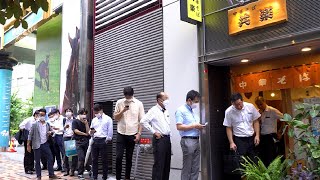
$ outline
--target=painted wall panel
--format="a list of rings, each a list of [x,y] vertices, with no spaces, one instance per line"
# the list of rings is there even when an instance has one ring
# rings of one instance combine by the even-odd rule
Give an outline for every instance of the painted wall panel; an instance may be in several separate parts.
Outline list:
[[[60,81],[60,73],[61,51],[61,44],[62,22],[62,18],[60,14],[37,29],[37,46],[35,64],[35,82],[34,97],[33,101],[35,107],[41,107],[49,105],[59,105]]]

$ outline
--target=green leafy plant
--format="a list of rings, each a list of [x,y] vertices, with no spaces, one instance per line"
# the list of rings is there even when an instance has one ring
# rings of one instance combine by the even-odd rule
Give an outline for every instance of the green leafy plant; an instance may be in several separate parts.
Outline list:
[[[299,150],[298,153],[305,153],[306,157],[305,159],[307,163],[303,169],[310,172],[318,178],[320,174],[320,148],[319,139],[314,133],[314,129],[311,125],[310,120],[318,116],[320,111],[320,105],[314,105],[303,103],[296,106],[296,110],[297,115],[294,117],[288,114],[284,114],[284,118],[281,120],[287,123],[285,127],[284,132],[288,129],[288,136],[294,138],[296,143],[298,143]],[[294,161],[298,163],[298,160],[294,153],[291,153]]]
[[[284,161],[281,160],[282,156],[279,156],[272,161],[268,167],[266,167],[262,161],[258,158],[258,164],[254,163],[251,159],[246,157],[242,157],[244,161],[242,164],[241,162],[242,168],[238,169],[243,173],[247,180],[280,180],[285,179],[289,165],[288,160],[284,160]]]
[[[29,117],[32,116],[32,109],[33,111],[32,104],[32,100],[28,100],[27,102],[22,101],[18,96],[17,98],[17,93],[13,93],[11,96],[10,118],[10,135],[14,135],[15,133],[19,131],[19,125],[24,119]]]
[[[28,24],[23,18],[23,10],[30,9],[33,13],[37,13],[40,7],[41,8],[47,12],[48,10],[49,5],[47,0],[1,0],[0,5],[0,22],[3,26],[5,24],[7,20],[13,17],[16,19],[14,23],[14,27],[16,28],[20,26],[20,23],[24,29],[28,29]]]

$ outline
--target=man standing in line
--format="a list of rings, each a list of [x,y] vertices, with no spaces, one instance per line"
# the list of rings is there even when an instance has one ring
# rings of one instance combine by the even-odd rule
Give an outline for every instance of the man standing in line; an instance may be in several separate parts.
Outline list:
[[[34,157],[32,148],[30,154],[27,150],[27,139],[24,142],[25,151],[24,158],[24,165],[25,173],[28,174],[33,174],[34,168]],[[33,116],[28,118],[21,122],[19,126],[21,133],[23,133],[23,135],[28,135],[31,129],[33,123],[34,124],[38,118],[39,112],[40,111],[36,110],[33,115]],[[25,133],[23,132],[26,131]],[[27,138],[29,137],[25,137]]]
[[[161,92],[156,95],[157,104],[151,108],[145,116],[141,120],[141,124],[148,130],[153,134],[153,139],[152,141],[153,145],[154,163],[152,173],[152,180],[169,180],[171,161],[171,147],[170,132],[171,134],[170,126],[170,122],[169,113],[167,109],[169,102],[169,98],[167,94],[163,92]]]
[[[180,142],[183,154],[183,165],[181,175],[181,180],[197,180],[199,175],[200,161],[200,144],[199,139],[200,131],[205,126],[200,124],[200,119],[196,113],[195,115],[194,109],[198,108],[200,99],[200,93],[194,90],[192,90],[187,93],[186,100],[186,104],[185,104],[178,108],[175,114],[176,120],[176,126],[180,133],[181,137],[181,142]]]
[[[55,170],[55,171],[59,171],[64,172],[63,166],[62,165],[63,159],[65,155],[64,145],[63,136],[64,129],[63,122],[64,117],[61,115],[59,110],[58,109],[54,109],[51,111],[54,115],[54,131],[55,129],[54,141],[55,155],[57,160],[58,166]]]
[[[102,106],[99,104],[95,104],[93,108],[94,113],[95,117],[92,121],[90,134],[94,135],[93,136],[92,153],[92,162],[93,180],[97,180],[98,176],[98,160],[99,154],[101,155],[103,168],[103,175],[102,180],[106,180],[108,175],[107,153],[107,143],[112,140],[113,132],[113,123],[111,118],[105,114],[103,112]]]
[[[264,98],[262,96],[258,96],[255,100],[255,102],[258,108],[261,115],[261,134],[260,151],[260,155],[261,159],[267,167],[277,156],[277,150],[276,141],[281,139],[282,133],[283,132],[281,132],[283,128],[279,128],[279,132],[278,130],[277,123],[283,118],[283,114],[277,109],[267,105]]]
[[[89,132],[90,130],[87,119],[87,116],[86,118],[88,111],[85,109],[83,108],[78,111],[79,119],[75,119],[72,124],[72,128],[74,132],[74,138],[76,141],[76,148],[78,155],[78,175],[79,179],[84,179],[83,172],[84,174],[85,167],[84,169],[85,156],[88,148],[90,136]]]
[[[260,142],[260,130],[259,119],[261,115],[257,110],[253,104],[245,102],[243,102],[243,99],[240,93],[236,93],[231,95],[231,101],[232,105],[225,110],[225,116],[224,120],[223,125],[226,126],[226,131],[230,146],[230,150],[237,151],[239,155],[244,156],[248,156],[251,160],[256,161],[255,157],[256,155],[255,150],[255,146],[258,146]]]
[[[27,146],[27,150],[31,153],[31,141],[32,143],[32,148],[34,152],[34,156],[36,164],[35,165],[37,177],[37,180],[41,180],[41,168],[40,163],[41,155],[46,156],[47,158],[47,165],[50,179],[58,179],[58,177],[54,174],[53,165],[53,160],[52,153],[49,147],[49,145],[47,141],[48,140],[48,136],[52,133],[52,129],[51,129],[49,124],[45,122],[46,110],[44,109],[40,109],[39,112],[39,121],[38,121],[32,125],[28,138]]]
[[[74,120],[73,111],[71,108],[68,108],[65,110],[66,118],[63,119],[64,132],[63,139],[65,141],[67,141],[71,140],[74,134],[74,133],[72,129],[72,124]],[[74,156],[70,157],[72,158],[71,171],[70,168],[69,163],[69,159],[65,154],[64,159],[64,166],[65,172],[64,176],[68,176],[70,172],[70,176],[74,176],[74,172],[76,169],[78,156]]]
[[[129,180],[130,178],[132,163],[132,157],[135,144],[140,140],[142,130],[142,126],[140,125],[140,121],[144,114],[144,108],[142,103],[137,99],[133,97],[134,91],[132,87],[125,87],[123,91],[125,98],[118,100],[115,107],[114,118],[117,122],[117,134],[116,157],[116,179],[119,180],[121,179],[122,165],[122,161],[123,157],[124,149],[126,149],[126,161],[125,180]]]

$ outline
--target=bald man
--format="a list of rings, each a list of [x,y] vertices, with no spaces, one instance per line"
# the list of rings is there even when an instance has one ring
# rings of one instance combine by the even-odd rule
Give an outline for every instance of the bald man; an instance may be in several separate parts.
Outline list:
[[[258,96],[255,100],[255,103],[259,109],[259,111],[261,115],[261,132],[260,153],[260,157],[263,162],[267,166],[271,163],[273,159],[275,159],[277,155],[276,148],[276,142],[281,136],[281,130],[279,127],[279,133],[278,130],[277,123],[283,118],[283,114],[278,110],[277,109],[267,105],[264,98],[262,96]]]

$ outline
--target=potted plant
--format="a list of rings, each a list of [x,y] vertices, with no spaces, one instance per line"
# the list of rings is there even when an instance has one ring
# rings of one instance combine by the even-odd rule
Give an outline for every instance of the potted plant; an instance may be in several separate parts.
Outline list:
[[[319,116],[320,109],[320,105],[314,105],[303,103],[296,106],[296,110],[297,115],[294,117],[288,114],[284,114],[284,118],[281,120],[287,123],[285,127],[284,132],[288,129],[288,136],[295,139],[295,143],[298,143],[298,153],[304,153],[304,158],[306,165],[304,166],[298,162],[299,160],[295,154],[296,153],[291,153],[291,157],[292,157],[290,161],[294,161],[289,164],[296,164],[296,167],[292,167],[292,172],[290,176],[287,176],[291,179],[297,179],[301,180],[310,179],[314,179],[319,178],[320,174],[320,151],[319,138],[315,132],[318,129],[311,125],[311,121]]]
[[[251,159],[246,157],[242,157],[244,161],[242,164],[241,162],[242,168],[239,169],[247,180],[281,180],[286,178],[287,172],[289,167],[288,160],[284,160],[284,161],[281,160],[282,156],[278,156],[277,158],[272,161],[268,167],[266,167],[262,161],[258,158],[258,163],[254,163]]]

